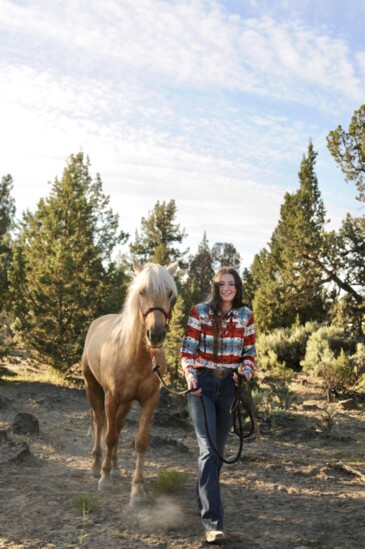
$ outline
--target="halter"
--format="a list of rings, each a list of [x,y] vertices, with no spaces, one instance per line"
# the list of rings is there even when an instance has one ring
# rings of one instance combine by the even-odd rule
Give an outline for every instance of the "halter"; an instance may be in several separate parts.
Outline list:
[[[151,307],[145,312],[141,311],[144,320],[145,320],[147,316],[155,310],[160,312],[165,316],[166,324],[167,325],[169,324],[171,317],[171,308],[167,311],[161,307],[156,307]]]

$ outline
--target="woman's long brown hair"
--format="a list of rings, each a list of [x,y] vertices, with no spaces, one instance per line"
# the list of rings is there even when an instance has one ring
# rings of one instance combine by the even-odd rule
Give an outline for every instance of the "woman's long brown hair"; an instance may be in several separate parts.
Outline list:
[[[213,317],[214,339],[213,358],[215,362],[217,361],[219,346],[219,342],[221,334],[221,325],[222,321],[221,308],[222,301],[219,290],[219,285],[222,275],[229,274],[233,276],[235,282],[236,292],[232,305],[233,309],[242,306],[242,295],[243,291],[242,286],[242,281],[237,271],[231,267],[221,267],[214,275],[211,293],[211,301],[214,315]]]

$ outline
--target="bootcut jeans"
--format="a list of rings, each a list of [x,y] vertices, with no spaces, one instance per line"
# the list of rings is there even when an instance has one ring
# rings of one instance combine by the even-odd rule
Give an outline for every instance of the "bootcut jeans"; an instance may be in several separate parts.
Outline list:
[[[207,422],[210,438],[219,455],[224,457],[224,450],[232,423],[231,407],[235,397],[236,390],[233,378],[230,376],[220,381],[207,373],[198,374],[198,386],[202,391],[202,396],[188,394],[188,405],[189,413],[193,423],[199,448],[197,492],[197,501],[205,531],[214,530],[223,530],[224,513],[221,499],[219,478],[223,462],[216,454],[210,444],[206,430],[201,400],[203,397],[206,411]]]

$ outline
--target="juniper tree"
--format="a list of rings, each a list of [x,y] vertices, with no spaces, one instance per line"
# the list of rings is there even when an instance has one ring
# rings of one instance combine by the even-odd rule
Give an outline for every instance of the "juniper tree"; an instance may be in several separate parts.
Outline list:
[[[184,286],[185,292],[190,295],[186,301],[189,308],[194,304],[204,301],[208,298],[211,289],[212,281],[214,274],[213,262],[214,262],[207,237],[206,232],[205,231],[202,240],[198,247],[197,253],[189,257],[189,264],[187,272],[188,276]]]
[[[327,144],[330,152],[345,176],[347,181],[355,182],[358,190],[358,200],[365,203],[365,105],[362,105],[353,115],[347,132],[339,125],[336,130],[331,131],[327,138]]]
[[[303,157],[299,173],[299,189],[293,193],[286,193],[280,212],[280,217],[269,244],[269,251],[263,260],[256,285],[256,289],[253,305],[258,326],[265,330],[278,327],[290,326],[299,318],[302,323],[311,320],[323,320],[327,311],[326,294],[323,282],[323,272],[319,261],[324,244],[325,209],[321,197],[315,172],[316,153],[310,141],[307,154]]]
[[[224,266],[232,267],[239,271],[241,262],[240,254],[232,243],[222,242],[218,242],[213,245],[211,252],[213,258],[215,271]]]
[[[12,240],[11,233],[14,224],[15,208],[15,202],[12,196],[13,182],[11,175],[9,174],[3,177],[0,183],[0,354],[6,354],[10,347],[10,342],[9,338],[11,334],[10,324],[12,319],[10,294],[9,289],[9,272],[12,263],[11,240]]]
[[[186,324],[185,306],[183,296],[179,295],[174,306],[168,333],[166,339],[165,345],[164,345],[168,367],[168,374],[173,385],[180,385],[179,381],[183,379],[182,373],[180,368],[181,362],[181,346]]]
[[[323,266],[328,276],[346,295],[347,310],[351,313],[353,327],[362,335],[365,331],[364,320],[365,316],[365,215],[353,217],[348,213],[338,233],[332,239],[332,246],[323,262]],[[347,182],[354,182],[358,190],[357,200],[365,204],[365,105],[362,105],[353,115],[347,132],[340,126],[330,132],[327,141],[329,150],[344,174]]]
[[[109,197],[103,193],[100,175],[93,180],[89,173],[89,160],[80,152],[69,158],[61,179],[55,178],[49,196],[40,200],[34,213],[27,211],[23,214],[18,235],[14,244],[14,262],[12,274],[12,294],[17,320],[17,327],[25,344],[31,348],[39,358],[58,369],[67,370],[80,356],[87,326],[91,320],[109,310],[111,294],[120,305],[123,297],[123,276],[110,258],[116,245],[125,241],[127,235],[118,230],[118,217],[109,206]]]
[[[152,211],[150,211],[148,217],[142,217],[141,222],[141,229],[136,231],[135,240],[130,246],[130,252],[133,258],[137,259],[141,263],[145,263],[151,261],[162,265],[166,265],[173,261],[182,259],[186,251],[182,252],[176,245],[180,244],[186,236],[185,229],[180,229],[180,225],[175,222],[177,210],[176,204],[173,199],[168,202],[164,202],[157,201]]]

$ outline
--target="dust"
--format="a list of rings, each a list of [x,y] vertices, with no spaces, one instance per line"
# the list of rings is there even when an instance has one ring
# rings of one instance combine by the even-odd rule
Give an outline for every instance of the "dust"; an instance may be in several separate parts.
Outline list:
[[[141,529],[151,532],[156,531],[163,531],[167,532],[170,530],[176,530],[183,526],[184,522],[184,511],[181,506],[177,504],[173,498],[169,496],[161,496],[155,500],[153,504],[138,512],[137,516]]]

